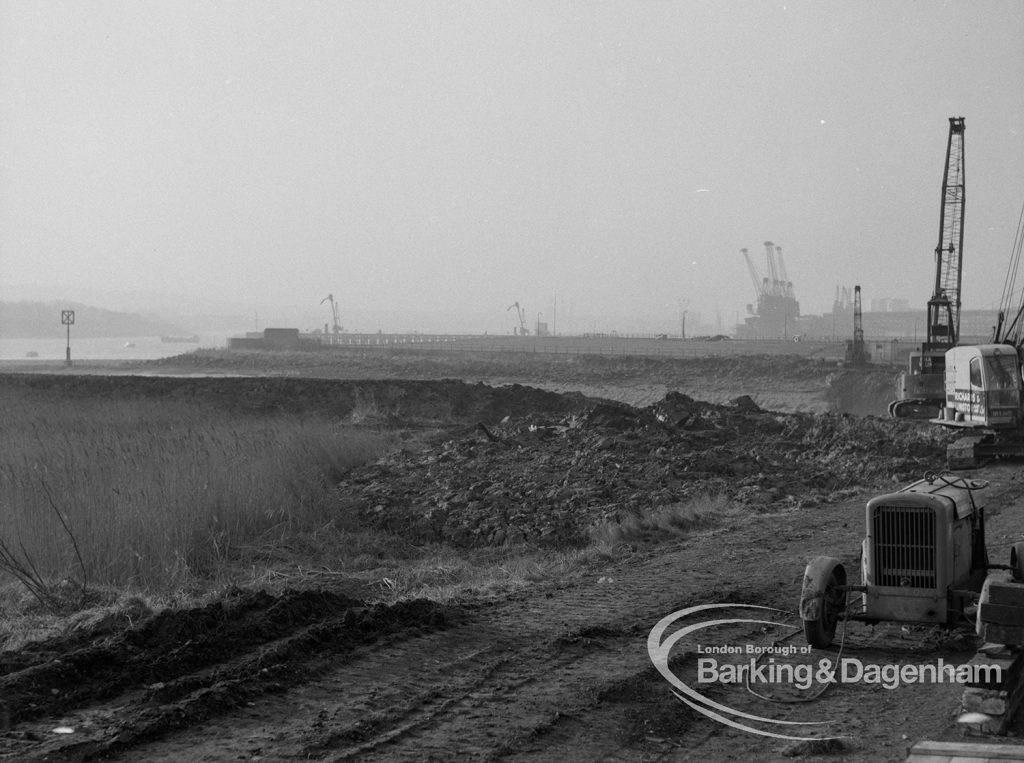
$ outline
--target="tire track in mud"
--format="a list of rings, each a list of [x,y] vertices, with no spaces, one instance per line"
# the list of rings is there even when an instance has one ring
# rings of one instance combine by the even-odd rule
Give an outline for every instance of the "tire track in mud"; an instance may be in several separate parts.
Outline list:
[[[694,535],[676,549],[612,567],[603,584],[594,582],[534,593],[494,605],[470,608],[465,625],[363,652],[314,684],[301,685],[274,701],[288,706],[292,716],[282,724],[280,708],[270,714],[278,719],[271,731],[259,728],[269,713],[245,711],[189,731],[213,759],[234,759],[246,754],[274,759],[369,760],[437,760],[460,759],[567,760],[662,758],[749,759],[752,753],[779,758],[791,754],[790,743],[761,738],[722,727],[677,702],[646,656],[646,633],[661,617],[684,606],[731,601],[795,609],[804,563],[817,552],[849,557],[861,540],[860,500],[847,505],[823,507],[810,525],[806,512],[753,517]],[[852,761],[903,759],[903,727],[892,725],[895,717],[933,739],[949,733],[959,694],[954,686],[892,692],[861,685],[830,689],[815,705],[775,711],[790,719],[829,719]],[[864,648],[864,659],[906,660],[933,650],[926,644],[909,647],[899,626],[851,639],[850,648]],[[193,748],[184,739],[133,749],[133,759],[172,760]],[[721,698],[757,713],[767,710],[738,688]],[[763,634],[740,629],[716,638],[753,641]]]
[[[365,651],[312,685],[300,686],[279,697],[267,698],[280,707],[268,714],[281,719],[287,705],[290,717],[267,735],[264,725],[267,707],[254,714],[245,710],[189,730],[191,739],[202,738],[204,751],[216,750],[215,759],[232,759],[246,752],[286,759],[364,760],[483,758],[514,749],[565,715],[589,707],[608,682],[620,682],[640,673],[653,673],[645,650],[646,626],[625,631],[590,625],[551,638],[541,622],[524,622],[518,630],[507,612],[479,611],[471,624]],[[156,743],[131,750],[124,759],[173,759],[184,754],[190,742],[169,752],[166,744]],[[225,725],[233,729],[225,736]]]
[[[444,713],[432,712],[424,717],[407,719],[401,729],[393,728],[362,744],[333,749],[326,757],[330,760],[446,759],[454,753],[460,757],[487,757],[509,755],[563,721],[593,707],[622,686],[637,680],[652,681],[667,696],[667,687],[654,669],[646,650],[647,631],[663,616],[682,607],[722,601],[743,602],[753,592],[727,586],[732,580],[709,586],[715,573],[692,571],[683,592],[676,594],[666,580],[680,572],[685,551],[648,559],[641,568],[593,583],[522,599],[479,614],[486,622],[437,637],[465,639],[469,643],[493,642],[502,655],[467,693],[450,697]]]
[[[263,592],[241,594],[201,609],[166,611],[114,637],[46,659],[57,646],[31,652],[38,661],[10,669],[0,679],[0,695],[11,708],[18,730],[0,735],[0,759],[87,760],[205,720],[248,701],[310,679],[326,661],[392,634],[405,637],[447,626],[446,608],[425,600],[372,605],[325,591],[294,591],[275,597]],[[53,737],[54,725],[73,727],[74,735]]]
[[[743,602],[773,594],[742,585],[743,571],[738,565],[725,577],[689,563],[686,549],[648,558],[632,572],[623,565],[598,581],[537,592],[501,603],[466,607],[465,622],[445,630],[362,649],[316,681],[264,700],[258,709],[243,708],[189,729],[189,740],[169,739],[130,749],[124,760],[171,760],[184,755],[198,741],[212,760],[268,755],[275,759],[376,760],[482,758],[515,754],[577,714],[584,714],[616,697],[622,687],[644,686],[675,715],[678,711],[663,680],[652,667],[646,649],[647,632],[663,615],[687,605],[725,601]],[[693,539],[694,545],[706,544],[715,532]]]

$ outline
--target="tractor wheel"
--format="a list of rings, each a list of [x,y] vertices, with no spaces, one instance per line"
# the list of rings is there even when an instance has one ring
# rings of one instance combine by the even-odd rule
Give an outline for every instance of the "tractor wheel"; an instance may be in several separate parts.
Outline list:
[[[1010,566],[1013,578],[1016,582],[1024,582],[1024,542],[1017,542],[1011,547],[1010,556]]]
[[[818,571],[820,578],[812,583],[822,594],[821,603],[813,617],[804,617],[803,624],[805,637],[809,645],[818,649],[825,649],[832,644],[839,619],[846,609],[846,590],[839,590],[846,582],[844,569],[839,565]],[[804,582],[806,589],[808,580]]]

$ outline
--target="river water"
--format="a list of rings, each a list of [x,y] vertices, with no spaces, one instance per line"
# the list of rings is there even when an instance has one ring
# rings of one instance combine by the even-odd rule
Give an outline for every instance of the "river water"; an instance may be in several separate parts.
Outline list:
[[[181,342],[163,342],[160,337],[82,338],[77,340],[72,332],[71,339],[71,360],[153,360],[187,353],[199,348],[225,348],[229,333],[205,333],[199,332],[199,343]],[[19,360],[44,362],[66,360],[67,336],[52,338],[16,339],[0,338],[0,360],[8,361]]]

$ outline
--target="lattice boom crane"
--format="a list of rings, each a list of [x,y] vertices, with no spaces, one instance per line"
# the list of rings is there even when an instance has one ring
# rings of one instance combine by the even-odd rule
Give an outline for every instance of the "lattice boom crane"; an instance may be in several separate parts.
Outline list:
[[[936,276],[933,294],[928,303],[927,349],[948,349],[958,344],[960,317],[965,200],[964,143],[964,117],[949,118],[950,125],[946,153],[946,162],[942,188],[942,203],[940,215],[939,240],[935,250]]]
[[[900,374],[897,384],[896,398],[889,406],[890,416],[901,418],[932,418],[938,415],[946,401],[945,376],[947,351],[957,346],[959,341],[965,200],[964,137],[964,117],[950,117],[949,121],[939,226],[939,240],[935,250],[935,279],[932,295],[927,304],[926,338],[919,351],[911,352],[907,371]]]

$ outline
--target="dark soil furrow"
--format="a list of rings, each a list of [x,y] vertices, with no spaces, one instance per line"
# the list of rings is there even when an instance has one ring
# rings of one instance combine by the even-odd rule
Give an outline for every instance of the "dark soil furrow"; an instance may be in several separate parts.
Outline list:
[[[333,656],[374,641],[385,633],[405,631],[412,635],[445,625],[444,608],[431,602],[417,601],[346,609],[343,616],[330,616],[265,646],[223,661],[209,668],[145,686],[149,674],[119,673],[120,681],[105,677],[103,682],[83,677],[82,690],[65,698],[51,689],[60,683],[48,684],[31,670],[6,678],[15,687],[6,694],[23,719],[70,712],[75,708],[97,712],[94,703],[116,696],[122,706],[129,695],[131,710],[122,714],[118,723],[98,730],[97,738],[83,739],[81,733],[70,746],[56,746],[45,754],[58,754],[69,759],[84,759],[132,744],[210,717],[264,693],[277,691],[308,679]],[[184,670],[188,649],[180,649],[179,670]],[[66,680],[66,674],[44,675],[44,679]],[[210,637],[223,637],[225,633],[212,629]],[[207,661],[197,660],[194,667]]]
[[[300,591],[273,597],[264,592],[239,593],[199,609],[163,611],[114,636],[100,636],[100,643],[78,648],[52,659],[19,669],[0,678],[0,693],[11,706],[14,720],[27,720],[45,713],[62,712],[86,702],[113,695],[126,688],[169,681],[181,675],[234,658],[240,653],[281,638],[312,623],[351,609],[361,609],[365,606],[359,601],[328,592]]]

